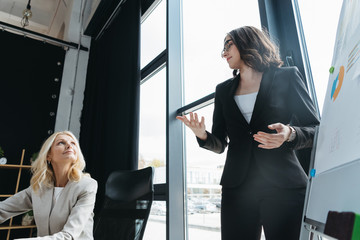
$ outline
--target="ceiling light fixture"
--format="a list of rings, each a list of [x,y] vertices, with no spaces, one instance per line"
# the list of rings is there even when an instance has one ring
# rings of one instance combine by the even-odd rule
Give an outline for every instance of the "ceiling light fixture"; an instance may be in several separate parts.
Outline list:
[[[24,28],[29,25],[29,20],[32,16],[31,5],[30,6],[31,0],[29,0],[26,8],[23,12],[23,17],[21,21],[21,24],[23,28]]]

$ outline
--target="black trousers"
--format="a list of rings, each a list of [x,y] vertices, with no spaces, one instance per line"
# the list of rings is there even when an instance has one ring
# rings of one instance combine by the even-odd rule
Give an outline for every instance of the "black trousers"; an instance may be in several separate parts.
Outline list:
[[[245,182],[241,186],[234,188],[222,188],[221,219],[221,232],[222,240],[259,240],[261,236],[261,226],[264,230],[266,240],[299,240],[305,194],[306,188],[284,189],[278,188],[274,186],[268,181],[262,177],[255,165],[253,165]]]

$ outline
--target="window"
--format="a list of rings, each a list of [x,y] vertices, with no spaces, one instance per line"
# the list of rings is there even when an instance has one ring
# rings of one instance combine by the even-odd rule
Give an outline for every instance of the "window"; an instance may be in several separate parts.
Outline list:
[[[166,1],[154,1],[151,14],[141,23],[141,70],[145,70],[147,76],[142,76],[140,90],[140,112],[139,135],[139,169],[152,165],[155,169],[154,179],[153,180],[154,184],[166,183],[166,87],[166,70],[163,63],[158,63],[154,64],[153,60],[163,53],[166,48]],[[146,229],[144,235],[144,239],[153,239],[166,240],[166,216],[167,210],[165,201],[154,201],[151,210]]]
[[[258,1],[234,0],[212,1],[211,4],[205,0],[199,0],[195,1],[189,0],[183,0],[183,31],[184,53],[184,82],[185,105],[207,95],[215,90],[216,85],[232,76],[232,72],[225,61],[221,57],[221,53],[223,46],[223,41],[227,32],[239,27],[246,25],[252,25],[261,29],[258,5]]]
[[[259,14],[258,1],[233,0],[215,1],[210,2],[205,0],[192,1],[188,0],[183,0],[184,81],[185,104],[189,104],[202,98],[214,92],[216,85],[232,77],[232,71],[221,57],[223,42],[227,32],[245,25],[250,25],[261,28]],[[185,144],[186,148],[187,215],[188,231],[188,239],[205,239],[214,240],[221,239],[220,226],[220,215],[221,193],[220,179],[225,161],[226,153],[220,155],[201,148],[199,146],[192,131],[186,128],[186,140]],[[207,130],[211,131],[212,123],[213,103],[196,111],[199,116],[204,116]]]
[[[145,67],[145,66],[162,52],[166,47],[166,0],[162,0],[156,7],[152,12],[144,21],[141,25],[141,68]]]
[[[154,184],[162,183],[166,183],[166,173],[165,169],[166,163],[166,99],[166,68],[163,68],[162,70],[141,85],[140,94],[140,127],[139,136],[139,169],[149,166],[155,167]]]
[[[226,154],[222,154],[220,155],[204,149],[200,148],[193,133],[190,129],[186,128],[186,136],[187,182],[187,202],[188,224],[188,231],[189,239],[221,239],[220,232],[220,220],[221,186],[219,185]],[[211,129],[212,123],[213,104],[212,104],[195,112],[200,116],[204,116],[207,129]]]
[[[143,240],[166,240],[166,202],[164,201],[153,201],[151,209],[149,218],[145,229],[144,236]]]

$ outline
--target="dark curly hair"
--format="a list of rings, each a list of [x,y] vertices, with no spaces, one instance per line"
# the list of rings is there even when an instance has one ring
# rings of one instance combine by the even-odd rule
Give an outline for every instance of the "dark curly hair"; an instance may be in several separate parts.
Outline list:
[[[269,33],[264,29],[262,31],[255,27],[251,26],[245,26],[235,29],[228,33],[228,34],[239,51],[241,59],[243,60],[246,65],[250,67],[259,72],[263,72],[267,69],[271,67],[280,67],[284,64],[279,55],[279,49],[277,45],[270,40]],[[237,74],[238,70],[233,71],[234,76]]]

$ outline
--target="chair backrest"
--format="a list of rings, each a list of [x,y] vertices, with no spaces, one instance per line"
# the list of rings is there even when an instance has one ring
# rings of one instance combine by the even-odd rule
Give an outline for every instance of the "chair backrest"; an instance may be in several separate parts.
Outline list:
[[[105,200],[94,228],[94,236],[95,240],[114,240],[118,239],[125,240],[141,240],[143,236],[153,199],[153,174],[154,170],[151,166],[143,169],[131,171],[116,171],[111,173],[107,179],[105,193]]]

